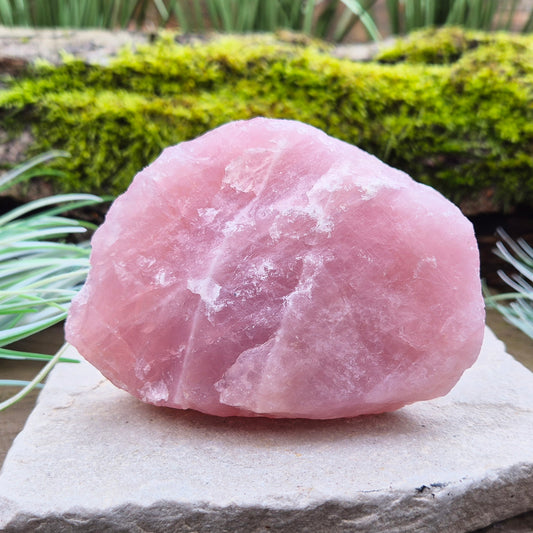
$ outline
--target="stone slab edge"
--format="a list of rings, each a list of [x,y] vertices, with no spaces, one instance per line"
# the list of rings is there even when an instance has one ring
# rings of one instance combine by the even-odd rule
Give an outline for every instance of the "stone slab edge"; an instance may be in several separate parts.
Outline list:
[[[420,486],[411,496],[399,491],[375,496],[371,494],[359,494],[356,501],[332,501],[319,505],[300,508],[274,508],[270,506],[252,506],[244,508],[238,506],[216,507],[206,503],[190,504],[168,501],[161,501],[146,507],[132,504],[106,509],[87,509],[74,507],[66,514],[51,514],[36,517],[33,513],[18,513],[0,530],[6,533],[17,533],[29,531],[43,533],[57,533],[69,531],[78,531],[94,533],[113,532],[139,532],[164,533],[172,531],[231,533],[268,532],[306,533],[367,532],[426,532],[431,531],[457,533],[474,531],[478,526],[493,523],[495,517],[513,517],[532,507],[526,492],[531,493],[533,469],[524,465],[503,473],[492,473],[497,479],[488,487],[486,481],[466,482],[462,485]],[[501,502],[508,502],[503,510]],[[480,514],[472,517],[473,510]]]
[[[8,532],[194,531],[232,532],[269,531],[289,532],[410,531],[467,532],[533,510],[533,374],[504,352],[503,344],[488,329],[480,359],[447,397],[411,405],[395,413],[338,421],[275,421],[264,419],[225,419],[143,405],[115,388],[88,364],[60,365],[54,370],[24,431],[17,437],[0,474],[0,530]],[[116,434],[104,418],[112,405],[116,410]],[[268,477],[277,469],[286,475],[277,486]],[[302,465],[290,457],[297,451],[312,458]],[[105,449],[120,440],[122,454]],[[293,478],[315,486],[301,491]],[[353,477],[349,474],[355,458],[362,460]],[[175,456],[182,448],[188,455],[176,461]],[[93,425],[76,426],[84,416]],[[346,470],[340,475],[334,470],[337,465]],[[85,441],[79,427],[88,433]],[[404,449],[411,443],[413,454]],[[292,454],[285,462],[284,453]]]

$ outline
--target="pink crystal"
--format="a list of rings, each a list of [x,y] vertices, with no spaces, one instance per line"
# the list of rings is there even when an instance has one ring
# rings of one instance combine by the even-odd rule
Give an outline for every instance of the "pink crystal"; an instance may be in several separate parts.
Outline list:
[[[165,149],[160,157],[136,176],[128,191],[114,202],[102,227],[94,234],[90,275],[72,305],[66,327],[67,339],[112,382],[146,402],[218,415],[335,418],[394,410],[412,402],[446,394],[478,356],[484,331],[484,307],[480,288],[478,251],[471,224],[452,203],[435,191],[363,151],[300,122],[259,118],[226,124],[195,140]]]

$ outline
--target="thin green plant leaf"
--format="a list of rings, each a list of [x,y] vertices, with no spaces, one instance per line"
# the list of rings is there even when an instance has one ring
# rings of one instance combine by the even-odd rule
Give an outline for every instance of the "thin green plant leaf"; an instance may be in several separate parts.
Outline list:
[[[217,7],[220,19],[222,23],[222,30],[226,32],[232,32],[234,28],[232,21],[232,10],[233,4],[230,0],[226,0],[225,2],[220,1],[216,2]]]
[[[0,404],[0,412],[11,406],[25,396],[39,384],[48,374],[61,358],[67,349],[69,345],[66,343],[32,380],[19,392],[10,398],[1,403]]]
[[[333,42],[341,42],[354,26],[358,19],[350,10],[345,9],[341,15],[337,24],[334,30],[333,37]]]
[[[14,17],[13,10],[11,4],[8,0],[0,0],[0,21],[3,25],[8,26],[13,26],[15,21],[14,22]]]
[[[118,7],[113,13],[109,25],[110,28],[113,29],[117,27],[124,29],[133,21],[134,16],[137,5],[137,0],[126,0],[118,6]]]
[[[522,298],[527,299],[533,301],[533,295],[521,294],[513,292],[514,293],[503,293],[492,295],[493,294],[488,295],[488,300],[492,303],[503,301],[514,300]]]
[[[216,0],[206,0],[207,9],[211,26],[211,27],[217,31],[220,31],[222,28],[222,24],[220,23],[218,9]]]
[[[1,241],[3,245],[12,243],[21,238],[24,238],[29,240],[33,239],[56,238],[69,234],[76,233],[83,233],[87,230],[83,227],[65,226],[63,227],[55,227],[34,231],[30,231],[20,235],[20,236],[16,234],[6,238]]]
[[[405,9],[406,29],[408,33],[422,26],[420,19],[419,12],[419,0],[410,0],[405,3]]]
[[[53,358],[53,355],[38,353],[13,350],[2,348],[0,348],[0,358],[6,359],[17,360],[25,360],[48,361]],[[79,363],[79,359],[67,358],[61,358],[58,362]]]
[[[17,266],[0,267],[0,280],[7,278],[14,279],[20,279],[24,280],[24,286],[33,287],[34,285],[33,279],[38,280],[46,277],[48,281],[53,278],[57,273],[67,270],[77,269],[84,269],[88,264],[82,259],[71,260],[67,262],[58,259],[54,260],[32,259],[26,260],[17,269]]]
[[[55,302],[63,303],[68,300],[77,293],[76,289],[57,287],[43,287],[37,289],[31,288],[16,290],[2,290],[0,296],[0,314],[10,314],[10,310],[20,308],[22,313],[24,309],[24,305],[28,305],[29,301],[33,307],[38,306],[46,306],[51,305]],[[22,299],[21,303],[17,302]]]
[[[39,210],[50,205],[54,205],[69,202],[66,206],[57,207],[51,210],[45,212],[46,215],[56,214],[88,205],[99,203],[103,200],[95,195],[85,194],[66,194],[47,197],[33,201],[11,210],[4,215],[0,216],[0,227],[10,221],[25,215],[33,211]]]
[[[194,24],[186,13],[182,6],[181,7],[180,2],[177,2],[173,8],[173,12],[175,16],[179,26],[180,30],[185,34],[191,32]]]
[[[169,21],[170,15],[170,14],[165,3],[161,0],[153,0],[153,4],[157,10],[164,24]]]
[[[522,239],[515,242],[503,229],[499,228],[496,233],[502,240],[497,243],[495,253],[515,268],[517,272],[510,276],[501,270],[497,272],[500,277],[515,292],[496,295],[491,295],[485,284],[484,289],[485,299],[487,306],[497,309],[507,321],[515,326],[533,339],[533,248]],[[510,302],[505,305],[501,302]]]
[[[289,16],[289,27],[291,28],[300,29],[300,22],[302,10],[302,6],[301,2],[294,1],[290,3],[290,8],[288,16]]]
[[[370,37],[376,42],[382,38],[380,33],[374,21],[368,12],[363,7],[359,1],[353,0],[341,0],[344,5],[349,9],[356,15],[358,16]]]
[[[32,382],[28,381],[20,380],[16,380],[0,379],[0,386],[17,387],[24,387],[28,386]],[[43,384],[37,384],[33,387],[36,388],[43,388]]]
[[[497,234],[500,238],[511,250],[517,257],[521,261],[528,267],[533,268],[533,249],[523,239],[519,239],[515,242],[502,228],[498,228]],[[497,255],[505,251],[506,251],[501,242],[496,252]]]
[[[117,16],[118,12],[124,4],[124,2],[118,1],[112,2],[105,2],[101,7],[101,26],[107,28],[112,29],[117,26],[116,21]]]
[[[400,35],[402,32],[400,12],[400,5],[399,0],[386,0],[386,4],[388,13],[388,18],[390,23],[391,33],[394,35]]]
[[[27,337],[60,322],[65,319],[67,315],[67,311],[66,310],[51,317],[45,318],[37,321],[12,328],[6,331],[0,331],[0,347],[2,347]]]
[[[202,0],[193,0],[193,12],[194,26],[198,31],[203,32],[206,30],[205,22],[205,18],[203,13],[202,4]]]
[[[9,259],[20,258],[32,254],[36,254],[40,256],[55,255],[64,256],[66,253],[69,257],[84,256],[88,256],[88,246],[84,245],[86,243],[81,243],[75,246],[71,244],[49,241],[29,241],[25,242],[16,242],[10,247],[5,247],[0,254],[0,263]]]
[[[31,22],[31,17],[28,12],[27,5],[27,0],[13,0],[15,15],[15,19],[16,23],[25,26],[29,26]]]
[[[1,324],[2,322],[2,326],[0,329],[6,330],[11,329],[15,327],[23,321],[24,315],[23,313],[18,313],[20,314],[13,315],[6,317],[2,317]]]
[[[318,0],[307,0],[305,3],[303,20],[302,27],[302,31],[307,34],[311,34],[312,32],[313,19],[315,8]]]
[[[436,18],[437,11],[436,0],[426,0],[425,4],[424,13],[424,22],[425,26],[433,26],[436,22]]]
[[[258,15],[258,11],[260,0],[249,0],[237,10],[235,29],[237,32],[242,33],[249,31],[255,27],[255,22]]]
[[[336,15],[338,4],[338,0],[330,0],[332,1],[326,2],[325,7],[321,11],[320,16],[316,19],[313,30],[313,35],[318,37],[322,39],[326,39],[332,23]]]
[[[21,300],[21,304],[27,305],[31,302],[33,306],[38,306],[53,305],[54,302],[62,303],[66,299],[73,296],[77,291],[76,284],[82,281],[89,270],[89,266],[83,269],[72,269],[53,278],[45,276],[48,272],[44,275],[33,276],[31,285],[25,278],[21,278],[21,283],[17,285],[13,284],[8,285],[9,288],[0,290],[0,308],[1,314],[6,314],[5,309],[17,307],[16,299]],[[61,268],[56,270],[61,273]]]
[[[524,264],[518,259],[509,253],[501,243],[497,243],[497,255],[498,255],[513,266],[517,270],[522,274],[530,279],[532,279],[533,272]]]
[[[336,24],[333,35],[333,40],[336,42],[342,42],[352,29],[358,21],[359,17],[349,10],[345,9],[342,14],[340,18]],[[371,9],[376,2],[376,0],[372,0],[372,1],[365,3],[364,8],[367,12]]]
[[[43,298],[39,301],[31,301],[25,302],[24,295],[17,295],[17,303],[10,305],[4,302],[0,307],[0,315],[9,315],[15,313],[37,313],[45,308],[47,309],[53,306],[58,306],[60,309],[62,304],[67,307],[75,293],[65,294],[61,299],[56,295],[52,298]]]
[[[3,281],[3,291],[5,286],[11,287],[13,289],[19,289],[22,291],[39,291],[44,287],[56,284],[63,288],[65,285],[72,286],[76,286],[84,280],[89,270],[88,267],[84,269],[78,268],[76,271],[62,272],[62,268],[42,270],[39,272],[29,275],[25,278],[15,277],[9,280],[7,284]],[[57,272],[56,276],[51,275]]]
[[[57,150],[51,150],[53,151],[46,152],[35,157],[0,176],[0,192],[20,181],[27,180],[28,176],[26,174],[29,170],[50,160],[59,157],[67,157],[70,155],[66,152]]]

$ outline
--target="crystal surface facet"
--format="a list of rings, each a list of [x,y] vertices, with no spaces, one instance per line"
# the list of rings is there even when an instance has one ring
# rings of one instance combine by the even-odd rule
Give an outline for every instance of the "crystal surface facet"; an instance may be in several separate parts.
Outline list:
[[[72,304],[66,326],[67,340],[116,385],[149,403],[225,416],[303,417],[325,419],[391,411],[410,403],[447,394],[479,354],[484,330],[484,310],[479,273],[479,256],[472,225],[451,202],[438,193],[356,147],[336,139],[311,126],[295,121],[259,118],[227,124],[193,140],[165,149],[159,158],[136,176],[128,190],[113,203],[103,224],[93,236],[90,276]]]

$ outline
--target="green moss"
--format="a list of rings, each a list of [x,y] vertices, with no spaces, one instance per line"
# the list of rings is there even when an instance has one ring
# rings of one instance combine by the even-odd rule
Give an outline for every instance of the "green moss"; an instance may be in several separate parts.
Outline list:
[[[484,32],[464,29],[457,27],[446,27],[442,28],[433,28],[412,32],[407,38],[399,40],[392,46],[381,51],[375,58],[377,62],[392,64],[398,63],[421,64],[437,64],[442,65],[454,63],[462,57],[479,48],[492,51],[496,51],[501,48],[506,49],[512,49],[517,54],[529,49],[529,53],[533,44],[533,40],[531,36],[498,32]]]
[[[280,42],[274,36],[228,37],[207,43],[181,46],[166,36],[153,44],[124,52],[107,66],[86,65],[76,60],[68,60],[60,67],[42,66],[22,79],[14,80],[0,94],[0,114],[7,124],[31,123],[36,140],[34,152],[54,147],[68,150],[73,156],[58,163],[70,176],[58,185],[59,190],[81,190],[115,194],[123,191],[137,172],[155,158],[165,146],[195,137],[227,121],[262,116],[298,119],[316,126],[337,137],[362,147],[457,201],[491,187],[501,202],[533,201],[533,84],[530,40],[524,38],[506,43],[500,34],[498,47],[471,46],[472,38],[453,29],[453,38],[445,37],[462,53],[445,52],[455,61],[450,65],[407,64],[354,63],[332,57],[319,47]],[[490,38],[478,33],[477,43]],[[445,38],[436,32],[437,41]]]

